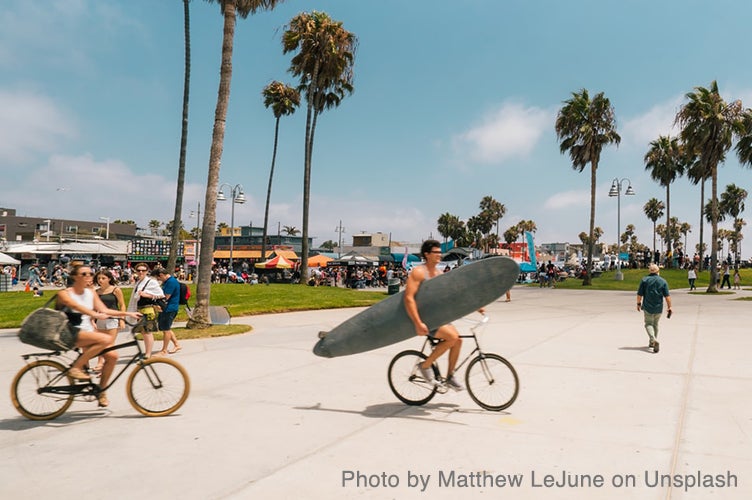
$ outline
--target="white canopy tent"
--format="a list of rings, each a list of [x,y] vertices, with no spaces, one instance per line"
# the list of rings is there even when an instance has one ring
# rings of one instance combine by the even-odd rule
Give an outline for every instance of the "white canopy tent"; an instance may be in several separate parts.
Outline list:
[[[1,252],[0,253],[0,265],[18,265],[22,262],[8,255]]]

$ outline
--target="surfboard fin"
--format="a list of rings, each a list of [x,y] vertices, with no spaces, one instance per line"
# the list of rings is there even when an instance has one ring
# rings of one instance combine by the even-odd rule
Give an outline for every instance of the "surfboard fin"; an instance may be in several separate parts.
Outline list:
[[[318,333],[318,338],[320,339],[324,339],[329,332],[325,331],[321,331],[319,332]]]

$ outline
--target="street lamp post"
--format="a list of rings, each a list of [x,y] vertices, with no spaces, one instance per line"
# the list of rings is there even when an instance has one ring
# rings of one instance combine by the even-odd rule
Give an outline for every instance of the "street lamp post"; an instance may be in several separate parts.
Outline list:
[[[615,280],[623,280],[623,275],[621,271],[620,244],[620,200],[622,189],[622,184],[625,180],[628,184],[626,188],[625,195],[636,195],[631,185],[631,181],[626,178],[620,179],[616,178],[612,180],[612,185],[609,192],[609,197],[617,196],[617,252],[617,269],[615,275]]]
[[[108,240],[109,240],[110,219],[110,217],[99,217],[100,220],[102,220],[106,221],[106,235],[105,239]]]
[[[192,217],[196,217],[197,221],[196,226],[196,242],[195,257],[194,259],[196,264],[195,266],[197,269],[200,261],[201,232],[201,228],[202,224],[201,219],[201,205],[199,201],[197,204],[197,211],[194,213],[192,210],[189,216]],[[193,273],[196,277],[196,282],[197,278],[197,273]]]
[[[47,226],[46,235],[46,241],[49,241],[49,239],[51,228],[51,221],[52,220],[49,219],[45,220]]]
[[[246,198],[244,194],[243,186],[237,183],[234,187],[226,183],[220,185],[217,197],[218,202],[227,200],[223,191],[224,185],[231,189],[231,195],[230,197],[232,202],[231,211],[230,251],[229,266],[231,271],[233,271],[233,259],[234,237],[234,204],[243,204],[246,202]]]

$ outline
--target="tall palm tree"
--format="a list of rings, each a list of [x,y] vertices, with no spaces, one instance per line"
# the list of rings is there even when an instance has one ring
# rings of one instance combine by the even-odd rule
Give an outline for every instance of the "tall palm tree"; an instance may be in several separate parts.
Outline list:
[[[685,259],[691,257],[688,255],[689,249],[687,242],[688,233],[691,232],[691,225],[686,222],[682,222],[680,226],[680,232],[684,237],[684,245]]]
[[[181,134],[177,183],[174,216],[173,220],[176,227],[182,227],[182,210],[184,190],[188,126],[189,97],[190,77],[190,13],[189,4],[190,0],[183,0],[184,22],[184,48],[185,52],[184,73],[184,79]],[[170,248],[167,266],[168,273],[173,273],[175,269],[177,261],[177,253],[180,236],[180,231],[172,231]]]
[[[643,210],[648,219],[652,221],[653,225],[653,253],[655,253],[656,247],[656,223],[659,218],[664,214],[664,210],[665,206],[662,201],[655,198],[652,198],[644,205]]]
[[[278,137],[280,117],[293,114],[300,103],[300,95],[297,90],[278,81],[273,81],[263,89],[262,94],[264,98],[264,104],[266,108],[271,107],[275,118],[275,127],[273,152],[268,184],[265,208],[262,244],[261,257],[262,261],[266,259],[266,243],[267,237],[269,208],[278,142]]]
[[[244,19],[260,10],[270,10],[284,0],[205,0],[211,3],[218,3],[224,20],[219,86],[215,111],[204,205],[204,217],[202,227],[202,244],[200,253],[196,294],[196,306],[187,324],[187,328],[205,328],[210,326],[209,310],[211,274],[215,236],[216,207],[220,168],[224,140],[227,111],[229,103],[232,74],[232,59],[236,18],[239,16]]]
[[[692,162],[687,169],[687,178],[694,184],[700,184],[700,211],[699,234],[699,247],[704,249],[707,246],[703,243],[704,239],[704,224],[705,194],[705,183],[708,178],[709,173],[704,169],[696,157],[691,157],[687,159]],[[699,270],[702,270],[704,265],[704,251],[699,251],[701,259],[700,258]],[[693,152],[687,152],[692,156]]]
[[[445,244],[449,238],[456,239],[464,227],[464,225],[458,216],[446,212],[439,217],[437,221],[437,229],[440,235],[444,237]]]
[[[480,203],[480,208],[482,212],[486,212],[491,219],[493,220],[496,227],[496,235],[498,240],[499,230],[499,220],[505,215],[506,211],[505,205],[497,201],[491,196],[484,196]]]
[[[646,169],[650,171],[651,178],[666,188],[666,216],[669,239],[667,241],[667,267],[673,268],[673,250],[671,237],[673,233],[671,225],[670,208],[670,186],[678,176],[683,175],[686,165],[685,156],[677,138],[673,138],[666,136],[661,136],[650,143],[650,148],[644,158]]]
[[[345,96],[353,92],[353,68],[357,39],[355,35],[344,29],[341,22],[334,21],[325,12],[300,13],[291,20],[283,36],[283,53],[299,51],[292,59],[289,71],[295,76],[301,78],[298,88],[304,95],[307,102],[307,110],[304,155],[302,246],[300,273],[303,277],[307,274],[310,192],[312,155],[315,131],[318,116],[326,109],[337,107]]]
[[[741,226],[737,226],[736,222],[739,218],[740,214],[745,210],[745,201],[749,193],[744,189],[733,184],[726,185],[726,190],[721,194],[720,209],[721,213],[729,215],[734,218],[734,240],[739,242]],[[737,251],[735,257],[738,261],[739,256]]]
[[[739,100],[727,104],[718,91],[717,81],[712,81],[710,88],[698,87],[686,95],[688,102],[681,107],[676,117],[676,122],[681,128],[680,137],[693,156],[697,168],[696,176],[711,179],[711,223],[712,229],[711,244],[711,277],[707,292],[717,292],[718,270],[717,272],[718,255],[716,244],[718,237],[718,222],[720,213],[718,205],[717,184],[717,168],[725,159],[725,155],[731,147],[735,135],[744,136],[744,120],[745,114]]]
[[[586,165],[590,164],[591,178],[591,199],[589,232],[587,240],[587,268],[583,285],[591,285],[593,260],[593,249],[595,242],[596,173],[603,147],[609,144],[619,144],[621,139],[616,131],[615,112],[609,100],[600,92],[591,99],[587,90],[583,89],[579,92],[572,93],[571,99],[565,101],[557,116],[555,124],[555,130],[560,141],[560,150],[562,154],[568,152],[572,161],[572,167],[581,173]]]

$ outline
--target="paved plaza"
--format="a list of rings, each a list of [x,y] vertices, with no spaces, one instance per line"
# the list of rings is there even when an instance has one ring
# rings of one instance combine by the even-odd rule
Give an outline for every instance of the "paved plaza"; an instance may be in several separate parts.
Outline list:
[[[491,320],[481,340],[487,351],[501,353],[515,365],[521,380],[520,396],[512,407],[499,413],[480,410],[465,392],[440,395],[423,407],[406,407],[393,396],[386,381],[387,365],[396,352],[421,345],[417,338],[370,353],[325,360],[311,354],[318,330],[329,330],[361,309],[350,309],[280,314],[232,319],[254,326],[251,333],[227,338],[186,341],[176,358],[190,371],[192,386],[191,396],[177,414],[162,418],[144,418],[128,404],[122,379],[109,391],[111,406],[104,411],[92,403],[75,403],[65,415],[49,423],[27,421],[12,408],[8,388],[22,361],[19,355],[34,349],[19,342],[9,329],[0,333],[0,483],[0,498],[123,499],[141,498],[210,499],[450,499],[463,498],[550,499],[752,499],[752,335],[749,324],[750,302],[735,300],[752,292],[712,296],[688,294],[686,290],[672,290],[674,317],[661,319],[661,353],[650,353],[633,293],[514,287],[511,302],[498,301],[487,307]]]

